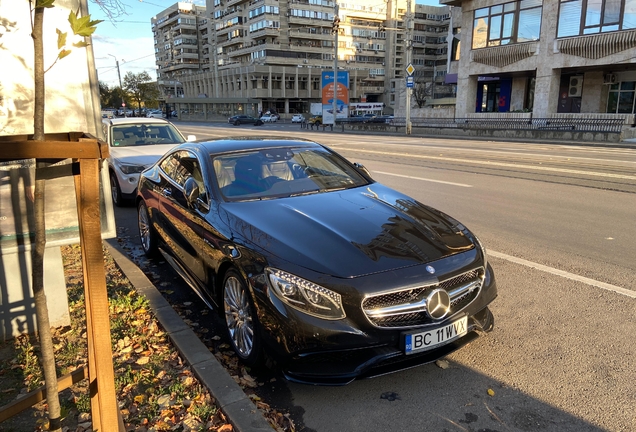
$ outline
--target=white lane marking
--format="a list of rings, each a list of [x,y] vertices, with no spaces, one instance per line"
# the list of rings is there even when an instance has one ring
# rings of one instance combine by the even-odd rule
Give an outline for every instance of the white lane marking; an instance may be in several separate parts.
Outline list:
[[[337,147],[340,151],[345,150],[363,153],[376,154],[411,158],[437,160],[482,165],[516,168],[522,168],[531,170],[555,172],[593,176],[629,180],[636,180],[636,176],[634,176],[586,171],[547,167],[508,163],[485,161],[481,161],[470,159],[451,158],[445,157],[419,155],[400,153],[379,151],[342,147]]]
[[[577,159],[585,161],[622,163],[627,164],[636,164],[636,161],[630,161],[610,159],[604,159],[580,156],[547,154],[535,153],[536,149],[529,149],[525,152],[519,149],[501,148],[496,149],[482,148],[478,149],[472,148],[456,147],[423,145],[418,145],[395,143],[391,143],[391,144],[400,146],[441,150],[474,152],[495,153],[506,155],[514,155],[540,157],[550,158],[554,160],[564,159],[566,160]],[[632,151],[629,155],[635,155]],[[509,151],[501,151],[503,150],[511,150]]]
[[[404,175],[397,174],[379,171],[373,171],[373,173],[375,173],[387,175],[392,176],[412,179],[431,182],[446,184],[456,186],[469,188],[473,187],[472,185],[443,181],[424,178]]]
[[[488,255],[502,259],[552,274],[583,283],[606,290],[627,296],[632,298],[636,298],[636,291],[629,290],[618,286],[602,282],[550,267],[512,256],[502,253],[490,250],[486,251]]]

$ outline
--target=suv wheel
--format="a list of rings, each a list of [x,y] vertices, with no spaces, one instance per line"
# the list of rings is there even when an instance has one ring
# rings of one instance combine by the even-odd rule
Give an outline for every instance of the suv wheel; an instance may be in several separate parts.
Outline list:
[[[112,171],[110,174],[111,193],[113,204],[119,207],[123,207],[123,200],[120,187],[116,176]]]

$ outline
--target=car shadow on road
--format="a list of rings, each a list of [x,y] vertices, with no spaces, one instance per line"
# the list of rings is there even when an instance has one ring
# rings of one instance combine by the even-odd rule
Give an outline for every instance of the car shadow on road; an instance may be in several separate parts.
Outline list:
[[[430,364],[380,377],[355,381],[345,387],[318,387],[280,381],[274,382],[259,393],[269,403],[284,410],[302,415],[302,419],[297,419],[299,432],[374,431],[469,431],[492,432],[517,431],[582,432],[599,432],[605,430],[586,421],[451,360],[444,360]]]

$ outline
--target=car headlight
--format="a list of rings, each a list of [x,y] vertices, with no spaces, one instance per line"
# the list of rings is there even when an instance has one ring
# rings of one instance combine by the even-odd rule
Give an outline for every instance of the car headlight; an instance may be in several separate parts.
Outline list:
[[[473,234],[474,237],[479,248],[480,248],[483,255],[484,261],[484,269],[488,268],[487,267],[487,263],[488,261],[486,248],[477,236]]]
[[[142,165],[124,164],[119,164],[118,166],[121,171],[125,174],[128,175],[132,174],[141,173],[145,168],[146,167]]]
[[[342,306],[341,296],[337,293],[311,282],[296,276],[273,268],[270,268],[266,270],[270,284],[271,290],[278,298],[293,308],[313,316],[324,319],[335,320],[344,318],[346,315]]]

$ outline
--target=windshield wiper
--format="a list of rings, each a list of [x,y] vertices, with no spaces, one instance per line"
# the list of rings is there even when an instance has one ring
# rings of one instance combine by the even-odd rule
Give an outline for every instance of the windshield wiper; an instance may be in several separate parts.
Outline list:
[[[306,195],[316,194],[321,192],[320,188],[316,190],[306,191],[304,191],[290,194],[289,197],[301,196]]]

